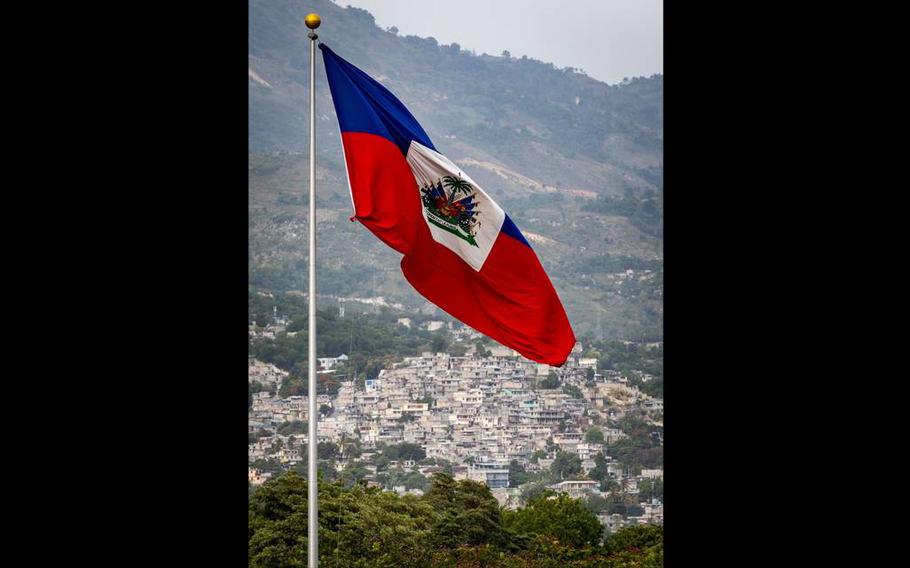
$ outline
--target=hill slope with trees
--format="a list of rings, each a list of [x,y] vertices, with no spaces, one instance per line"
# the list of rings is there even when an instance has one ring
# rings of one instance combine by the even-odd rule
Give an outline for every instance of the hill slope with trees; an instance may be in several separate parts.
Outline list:
[[[440,151],[462,166],[507,212],[531,242],[563,300],[576,332],[606,339],[658,340],[662,335],[663,184],[662,75],[632,79],[610,86],[571,68],[561,68],[517,54],[475,54],[455,44],[441,45],[432,37],[400,36],[395,29],[382,30],[369,12],[323,0],[301,3],[288,0],[252,0],[250,6],[250,284],[263,289],[281,291],[301,289],[306,280],[308,97],[309,45],[302,17],[310,10],[323,15],[320,40],[391,89],[418,119]],[[336,118],[320,57],[317,63],[317,189],[320,291],[328,294],[386,298],[413,308],[424,304],[399,273],[398,256],[358,224],[347,222],[352,213]]]

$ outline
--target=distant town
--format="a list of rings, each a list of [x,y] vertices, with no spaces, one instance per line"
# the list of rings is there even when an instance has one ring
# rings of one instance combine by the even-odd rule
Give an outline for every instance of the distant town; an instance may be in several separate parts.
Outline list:
[[[372,378],[348,376],[348,353],[332,353],[318,359],[319,375],[336,381],[335,393],[317,395],[319,472],[324,478],[371,485],[402,494],[422,495],[432,474],[442,471],[456,478],[484,482],[501,505],[514,510],[542,491],[550,490],[583,500],[610,533],[629,525],[663,523],[663,400],[639,389],[653,377],[641,371],[598,368],[598,357],[585,356],[587,346],[578,342],[565,365],[557,368],[531,362],[507,347],[481,344],[481,335],[458,323],[429,320],[418,324],[405,316],[397,320],[397,326],[421,325],[428,331],[445,332],[463,355],[435,351],[397,359]],[[249,413],[249,481],[252,489],[286,470],[305,472],[307,456],[308,395],[279,396],[289,372],[251,356],[249,363],[251,398]],[[287,334],[286,321],[276,316],[267,326],[250,325],[251,342]],[[658,342],[647,347],[663,348]]]

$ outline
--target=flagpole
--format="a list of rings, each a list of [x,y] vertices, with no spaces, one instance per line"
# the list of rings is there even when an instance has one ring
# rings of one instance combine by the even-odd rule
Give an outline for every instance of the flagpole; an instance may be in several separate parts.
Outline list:
[[[309,147],[310,151],[309,178],[309,246],[308,323],[308,468],[308,568],[316,568],[318,564],[318,491],[317,468],[317,425],[318,413],[317,408],[316,355],[316,311],[315,307],[316,293],[315,265],[316,245],[315,192],[315,52],[317,35],[314,30],[320,26],[321,18],[312,12],[305,17],[305,24],[309,28],[310,48],[310,132]]]

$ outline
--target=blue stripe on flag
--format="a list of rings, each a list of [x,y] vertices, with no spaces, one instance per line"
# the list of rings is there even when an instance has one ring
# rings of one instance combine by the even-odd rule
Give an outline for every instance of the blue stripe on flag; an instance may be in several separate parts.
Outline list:
[[[329,84],[336,112],[342,132],[359,132],[375,134],[387,138],[398,146],[405,156],[412,139],[429,148],[436,150],[426,133],[414,117],[407,109],[391,92],[365,73],[339,56],[323,43],[320,43]]]
[[[521,232],[506,213],[501,231],[517,240],[530,248],[532,248]]]

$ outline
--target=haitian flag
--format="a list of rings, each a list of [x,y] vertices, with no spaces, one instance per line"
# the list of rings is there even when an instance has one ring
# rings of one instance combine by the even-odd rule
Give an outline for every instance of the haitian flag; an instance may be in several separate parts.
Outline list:
[[[562,304],[531,246],[505,212],[459,167],[439,152],[415,118],[389,90],[320,43],[332,98],[338,118],[355,217],[386,244],[404,255],[401,265],[404,276],[421,295],[462,322],[535,361],[557,366],[564,364],[576,341]]]

